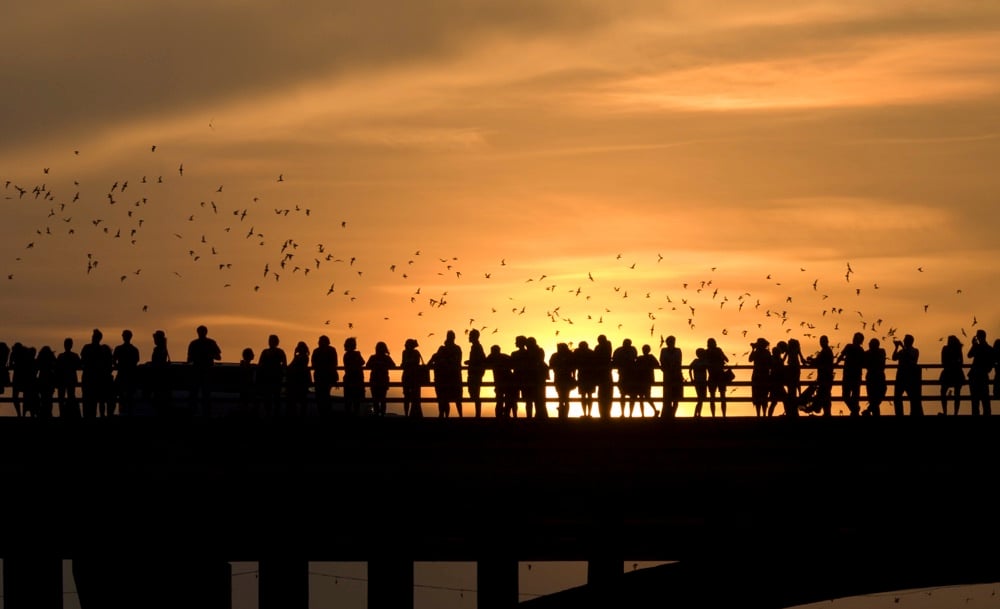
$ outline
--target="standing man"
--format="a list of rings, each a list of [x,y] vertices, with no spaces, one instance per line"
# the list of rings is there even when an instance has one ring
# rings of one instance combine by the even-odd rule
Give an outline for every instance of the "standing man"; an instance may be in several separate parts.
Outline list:
[[[119,406],[119,415],[124,416],[131,416],[133,412],[137,378],[137,370],[140,358],[139,350],[131,343],[133,335],[132,330],[125,329],[122,333],[122,344],[115,347],[112,355],[113,365],[116,372],[114,385],[115,391],[115,397]],[[110,405],[110,415],[114,414],[114,401]]]
[[[838,357],[835,363],[843,363],[843,369],[841,385],[842,389],[842,398],[850,412],[850,416],[860,416],[860,394],[864,365],[865,350],[863,345],[865,336],[860,332],[856,332],[850,344],[846,345]]]
[[[675,418],[681,400],[683,396],[683,368],[682,353],[680,349],[676,347],[676,337],[672,335],[666,338],[666,346],[661,349],[659,361],[663,376],[663,404],[660,416],[664,418]]]
[[[332,413],[332,405],[331,390],[339,380],[339,357],[336,348],[332,346],[331,341],[327,335],[321,335],[318,340],[318,345],[311,355],[311,363],[317,410],[321,418],[328,418]]]
[[[613,390],[612,365],[613,348],[611,343],[604,334],[597,336],[597,342],[593,350],[595,376],[597,380],[597,397],[600,419],[610,419],[613,400]]]
[[[486,368],[486,355],[480,340],[480,331],[476,329],[471,329],[468,334],[470,344],[469,359],[464,362],[467,367],[467,384],[469,396],[474,404],[475,418],[481,418],[482,411],[481,388]]]
[[[208,337],[208,328],[201,324],[196,330],[197,338],[189,343],[187,354],[187,362],[192,368],[192,389],[190,395],[192,414],[197,414],[200,406],[203,414],[209,416],[211,407],[210,373],[215,361],[221,361],[221,350],[215,340]]]
[[[902,395],[906,394],[910,402],[910,416],[918,416],[923,415],[921,397],[921,370],[918,363],[919,357],[919,350],[914,347],[914,337],[908,333],[902,341],[895,340],[892,358],[897,364],[893,396],[895,415],[900,416],[904,415]]]
[[[991,406],[989,374],[996,362],[997,355],[994,351],[993,347],[988,344],[985,330],[979,329],[972,340],[972,344],[968,353],[971,362],[968,377],[973,415],[980,415],[980,405],[984,416],[991,416]]]
[[[93,329],[91,342],[83,346],[80,353],[82,370],[81,384],[84,418],[97,418],[99,408],[101,417],[106,415],[109,410],[113,410],[113,357],[111,348],[107,345],[102,343],[103,335],[99,329]]]

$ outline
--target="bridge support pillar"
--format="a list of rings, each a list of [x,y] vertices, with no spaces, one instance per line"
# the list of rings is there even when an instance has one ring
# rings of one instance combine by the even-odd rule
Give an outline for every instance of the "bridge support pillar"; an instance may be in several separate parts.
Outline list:
[[[58,558],[22,557],[15,556],[3,559],[4,605],[5,609],[63,609],[63,585],[62,560]]]
[[[308,560],[300,559],[276,558],[260,559],[258,566],[258,605],[260,609],[308,609],[309,595]]]
[[[394,557],[368,561],[368,609],[413,609],[414,603],[414,565],[412,560],[407,560]]]
[[[477,561],[477,608],[482,609],[513,609],[518,605],[519,595],[518,560],[503,558],[491,558]]]

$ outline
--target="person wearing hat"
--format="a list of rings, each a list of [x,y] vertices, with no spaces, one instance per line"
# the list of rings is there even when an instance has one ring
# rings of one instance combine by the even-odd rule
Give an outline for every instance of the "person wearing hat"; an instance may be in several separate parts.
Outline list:
[[[749,360],[753,365],[751,376],[751,394],[756,416],[761,417],[766,415],[770,388],[770,377],[772,365],[772,355],[769,349],[769,342],[762,337],[750,344],[751,349]]]

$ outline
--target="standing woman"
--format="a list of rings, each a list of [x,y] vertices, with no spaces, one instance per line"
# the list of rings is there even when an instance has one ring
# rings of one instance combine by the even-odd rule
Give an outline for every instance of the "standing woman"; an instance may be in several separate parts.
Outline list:
[[[421,369],[423,365],[422,356],[417,349],[418,343],[417,339],[410,338],[405,341],[400,364],[402,369],[403,403],[404,416],[418,418],[422,418],[421,395]]]
[[[303,417],[307,414],[308,402],[308,392],[311,385],[310,362],[310,349],[305,341],[299,341],[295,347],[291,361],[288,365],[286,373],[287,415],[294,417]]]
[[[725,367],[729,360],[714,338],[708,338],[706,345],[704,359],[707,365],[709,401],[710,408],[714,417],[715,409],[715,399],[717,391],[720,399],[721,417],[726,417],[727,406],[726,393],[728,381],[725,377]]]
[[[370,371],[369,378],[369,384],[373,405],[374,416],[385,417],[387,409],[387,397],[390,381],[390,370],[396,368],[396,364],[390,355],[388,345],[380,340],[376,345],[374,354],[368,358],[365,367]]]
[[[170,358],[168,350],[167,339],[163,330],[156,330],[153,335],[154,347],[152,351],[150,365],[150,388],[155,414],[162,416],[167,415],[171,404],[172,390],[171,380],[169,376]],[[67,350],[71,349],[72,343],[67,344]]]
[[[794,338],[790,338],[786,343],[785,358],[785,379],[786,389],[788,397],[793,403],[797,403],[801,392],[801,370],[802,366],[807,364],[806,360],[802,353],[801,345],[798,339]]]
[[[343,366],[344,370],[343,388],[346,413],[353,416],[359,416],[362,411],[362,402],[365,396],[365,388],[364,373],[365,359],[357,349],[356,337],[348,337],[344,343]]]
[[[947,403],[950,391],[952,392],[954,412],[955,416],[959,413],[961,389],[965,382],[963,345],[955,335],[950,335],[941,350],[940,396],[941,404],[941,415],[947,415]]]

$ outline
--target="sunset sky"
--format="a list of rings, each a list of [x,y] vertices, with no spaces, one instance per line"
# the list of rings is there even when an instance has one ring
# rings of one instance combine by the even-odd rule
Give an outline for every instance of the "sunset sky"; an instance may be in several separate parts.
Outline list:
[[[661,337],[675,334],[687,360],[711,336],[740,364],[755,338],[800,338],[808,355],[824,332],[836,348],[858,330],[885,340],[912,332],[925,362],[937,363],[942,337],[985,328],[991,341],[999,333],[996,198],[1000,188],[1000,4],[983,2],[906,1],[749,1],[733,4],[678,1],[466,0],[264,3],[210,2],[131,3],[44,1],[8,6],[0,46],[0,203],[4,211],[0,303],[4,341],[58,347],[67,335],[82,345],[96,326],[114,346],[123,328],[132,328],[145,362],[154,329],[166,330],[174,360],[180,360],[197,324],[205,323],[231,362],[246,345],[259,352],[273,331],[287,350],[327,333],[338,347],[354,335],[364,356],[384,339],[396,358],[410,336],[428,357],[449,330],[481,329],[484,343],[511,351],[516,334],[534,335],[550,354],[556,342],[630,338],[659,352]]]

